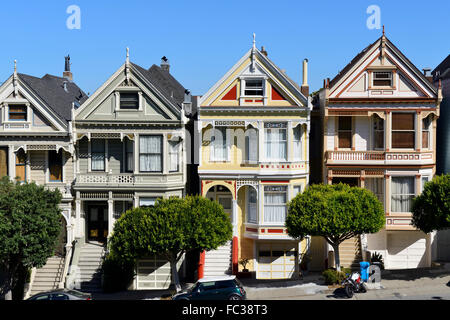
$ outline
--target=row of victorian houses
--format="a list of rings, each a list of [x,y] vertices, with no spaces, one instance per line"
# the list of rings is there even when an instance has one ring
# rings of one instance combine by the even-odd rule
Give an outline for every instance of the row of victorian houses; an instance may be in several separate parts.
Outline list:
[[[436,173],[437,121],[444,104],[442,85],[448,77],[448,61],[434,74],[436,82],[420,71],[382,32],[382,36],[363,50],[332,79],[325,79],[323,87],[315,94],[309,94],[307,60],[303,60],[303,80],[300,86],[269,59],[267,51],[253,45],[232,68],[202,96],[193,96],[172,76],[167,58],[147,69],[131,62],[127,51],[126,62],[89,97],[73,81],[68,56],[62,78],[47,74],[41,78],[15,72],[0,86],[0,173],[60,190],[63,195],[61,206],[65,230],[57,252],[60,256],[58,278],[53,283],[79,288],[85,283],[92,282],[103,251],[87,247],[105,242],[113,230],[114,222],[129,208],[152,205],[158,198],[198,194],[219,202],[230,217],[233,227],[233,240],[214,251],[187,254],[179,269],[187,279],[241,271],[240,259],[249,258],[248,268],[256,279],[284,279],[298,277],[301,261],[308,255],[311,259],[307,269],[318,271],[332,265],[332,249],[321,237],[310,237],[300,242],[289,237],[284,226],[288,202],[311,183],[346,183],[371,190],[385,206],[386,224],[382,231],[348,240],[341,246],[343,266],[355,266],[373,252],[381,253],[387,269],[427,267],[435,260],[449,259],[448,234],[425,234],[411,227],[411,200]],[[148,257],[138,263],[133,289],[162,289],[170,285],[170,270],[166,262],[158,257]],[[38,278],[39,270],[34,270],[32,277]],[[85,272],[91,267],[92,280]]]

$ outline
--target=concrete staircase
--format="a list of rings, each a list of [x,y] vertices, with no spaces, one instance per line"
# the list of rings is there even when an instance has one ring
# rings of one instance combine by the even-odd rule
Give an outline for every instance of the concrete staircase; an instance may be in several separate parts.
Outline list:
[[[204,275],[205,277],[216,276],[227,275],[231,274],[232,245],[232,243],[230,240],[226,245],[222,246],[215,250],[205,252],[205,258]]]
[[[64,258],[56,256],[53,256],[48,259],[45,265],[41,268],[36,270],[35,276],[31,285],[30,295],[36,294],[40,292],[53,290],[58,288],[64,271]]]
[[[104,254],[104,248],[103,244],[94,242],[89,242],[91,243],[86,243],[81,247],[79,259],[77,267],[78,267],[76,277],[76,288],[81,291],[90,293],[95,292],[101,292],[101,270],[102,258]]]
[[[362,260],[361,244],[360,237],[356,236],[341,243],[339,247],[340,258],[340,262],[342,267],[350,268],[353,270],[359,270],[360,267],[359,264]]]

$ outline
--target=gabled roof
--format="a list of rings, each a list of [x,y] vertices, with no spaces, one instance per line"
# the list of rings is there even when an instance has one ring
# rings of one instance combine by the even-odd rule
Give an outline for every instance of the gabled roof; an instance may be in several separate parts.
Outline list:
[[[47,74],[41,78],[36,77],[20,73],[18,73],[18,77],[22,81],[39,97],[63,120],[67,121],[71,120],[71,111],[73,102],[78,102],[80,105],[89,98],[74,82],[69,81],[65,78]],[[66,82],[67,91],[64,90],[64,82]]]
[[[296,97],[298,99],[303,102],[306,107],[308,103],[308,98],[302,94],[300,87],[295,81],[288,77],[286,73],[281,70],[277,65],[258,49],[254,47],[249,49],[233,67],[229,69],[227,73],[208,90],[201,98],[200,103],[203,103],[207,97],[208,97],[224,82],[247,60],[254,53],[264,65],[268,69],[276,75],[278,76],[291,91]]]
[[[184,98],[185,89],[169,72],[162,69],[158,66],[154,64],[152,67],[147,70],[138,65],[134,63],[130,63],[151,83],[170,101],[181,108]]]
[[[354,57],[330,82],[329,86],[332,88],[350,69],[360,61],[361,58],[384,38],[387,47],[388,47],[415,73],[424,83],[432,92],[437,93],[436,89],[417,67],[385,36],[383,35],[371,44],[370,44]]]

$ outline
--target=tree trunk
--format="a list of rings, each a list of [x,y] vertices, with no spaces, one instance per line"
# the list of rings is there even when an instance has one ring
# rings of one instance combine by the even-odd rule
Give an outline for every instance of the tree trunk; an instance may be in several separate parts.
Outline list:
[[[181,287],[178,274],[176,263],[177,265],[177,263],[176,259],[172,258],[170,260],[171,271],[172,273],[172,277],[175,287],[177,293],[181,291]]]
[[[333,244],[332,246],[334,250],[335,263],[336,269],[337,271],[341,271],[340,264],[339,247],[339,243],[337,244]]]

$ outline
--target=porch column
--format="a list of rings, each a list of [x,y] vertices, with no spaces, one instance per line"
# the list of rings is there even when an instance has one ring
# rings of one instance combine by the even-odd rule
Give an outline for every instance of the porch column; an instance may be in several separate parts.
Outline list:
[[[81,207],[80,192],[78,191],[76,192],[75,209],[75,216],[76,214],[75,221],[75,234],[77,238],[81,238],[82,237],[81,228]]]
[[[422,119],[421,112],[419,111],[417,111],[416,116],[416,142],[416,146],[415,150],[420,152],[422,147]]]
[[[114,202],[112,198],[112,191],[109,191],[108,208],[108,239],[112,233],[114,224],[114,215],[113,217],[114,209]]]
[[[8,171],[10,178],[14,179],[16,175],[15,168],[16,159],[15,158],[15,154],[13,150],[14,146],[13,145],[9,145],[8,152]]]
[[[237,201],[238,200],[234,199],[232,201],[232,218],[233,232],[233,236],[237,236],[238,234],[238,227],[237,220],[238,222],[237,215]]]
[[[391,115],[390,111],[386,111],[385,122],[385,128],[384,126],[385,132],[384,131],[385,136],[385,147],[386,151],[389,151],[391,148]]]

